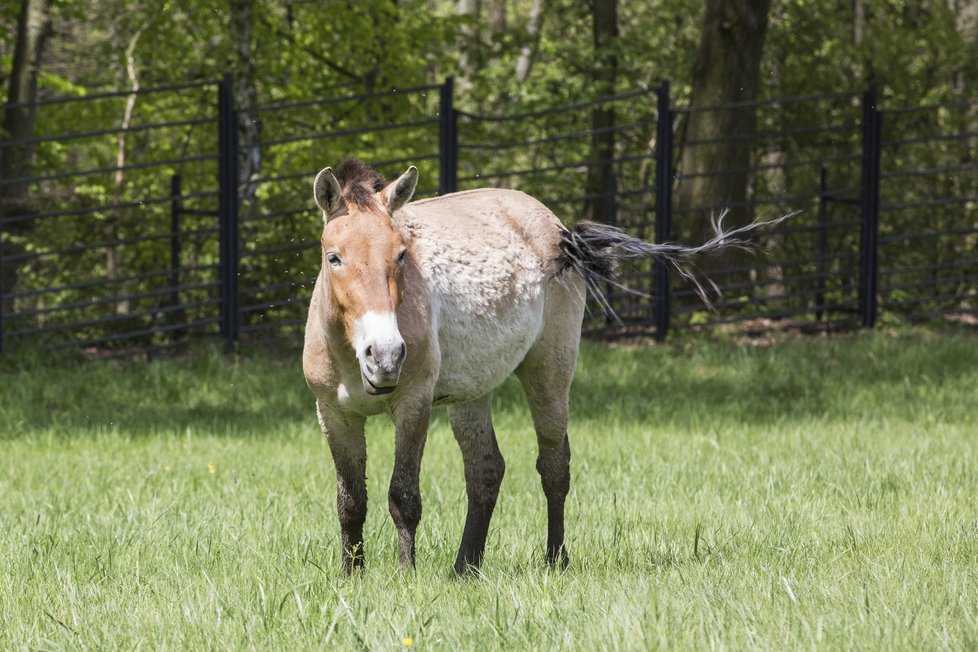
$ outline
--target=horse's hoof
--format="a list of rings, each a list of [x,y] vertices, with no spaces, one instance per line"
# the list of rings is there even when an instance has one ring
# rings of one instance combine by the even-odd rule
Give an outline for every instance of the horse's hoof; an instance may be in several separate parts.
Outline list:
[[[361,574],[364,569],[364,559],[362,555],[358,555],[352,559],[345,559],[342,566],[341,575],[344,578],[349,578]]]
[[[562,572],[566,571],[569,566],[569,557],[565,548],[561,547],[557,552],[548,552],[546,559],[549,568]]]
[[[454,573],[460,578],[474,578],[481,577],[482,574],[480,566],[460,558],[454,563]]]

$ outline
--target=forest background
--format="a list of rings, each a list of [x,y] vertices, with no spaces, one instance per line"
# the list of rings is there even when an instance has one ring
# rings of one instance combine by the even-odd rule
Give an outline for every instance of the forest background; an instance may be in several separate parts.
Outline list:
[[[907,167],[968,166],[923,187],[898,179],[893,186],[909,202],[941,185],[940,196],[978,196],[974,171],[974,83],[978,75],[978,0],[878,1],[743,0],[653,1],[492,0],[331,2],[242,0],[188,2],[25,0],[0,5],[0,88],[6,146],[0,150],[0,214],[6,332],[30,334],[46,323],[104,324],[104,317],[80,306],[68,317],[53,308],[89,299],[66,287],[109,280],[99,299],[122,330],[135,328],[130,317],[156,317],[166,292],[167,213],[173,175],[184,177],[182,193],[203,212],[214,208],[214,87],[170,93],[142,93],[153,87],[218,80],[230,72],[236,109],[242,213],[254,220],[243,232],[242,273],[254,289],[251,302],[264,320],[316,272],[315,230],[294,203],[308,195],[308,175],[350,153],[392,163],[383,172],[396,174],[412,160],[422,169],[422,191],[435,192],[438,90],[390,96],[392,89],[424,87],[455,78],[454,107],[470,117],[528,113],[638,91],[636,97],[536,120],[469,122],[471,141],[508,140],[462,162],[463,185],[514,185],[546,198],[580,198],[557,212],[567,221],[604,215],[600,191],[613,172],[619,188],[637,188],[644,203],[631,223],[639,231],[649,226],[655,98],[652,93],[662,79],[673,79],[672,102],[696,106],[778,97],[845,95],[839,102],[799,107],[814,121],[856,123],[862,91],[874,84],[887,107],[967,104],[967,110],[934,113],[938,128],[966,135],[934,148],[901,151]],[[676,124],[679,206],[733,206],[733,222],[747,222],[756,213],[737,209],[762,195],[765,183],[792,197],[818,176],[808,169],[805,182],[792,178],[785,160],[829,157],[810,153],[828,141],[784,140],[761,151],[756,140],[697,148],[682,145],[720,133],[753,134],[765,128],[800,134],[788,110],[770,115],[753,111],[691,112]],[[212,226],[183,226],[184,301],[201,310],[214,303],[212,268],[218,253]],[[973,251],[978,207],[970,201],[940,219],[926,212],[903,213],[883,230],[911,231],[925,220],[964,237],[930,240],[929,266]],[[774,180],[727,173],[683,181],[683,171],[748,169],[759,160],[779,170]],[[956,266],[947,295],[955,304],[974,293],[971,272]],[[675,236],[692,240],[703,235],[711,210],[677,224]],[[834,150],[858,159],[859,133],[832,135]],[[348,97],[358,101],[261,111],[303,99]],[[493,170],[536,169],[557,167],[546,179],[508,177]],[[103,101],[44,104],[52,98],[93,96],[106,91],[124,91]],[[912,243],[893,264],[922,266],[919,247]],[[560,137],[542,147],[523,147],[549,133],[575,131],[580,138]],[[283,142],[294,133],[321,134],[348,131],[350,135]],[[832,172],[843,189],[859,168],[839,166]],[[298,240],[309,243],[284,261],[273,253]],[[66,244],[96,242],[76,256],[62,256]],[[573,161],[589,161],[581,176],[560,173]],[[849,230],[833,246],[844,251],[859,235]],[[852,279],[839,277],[838,294],[851,295]],[[809,207],[786,202],[775,207],[785,211]],[[96,134],[63,142],[61,134]],[[377,125],[378,132],[356,133],[363,125]],[[35,219],[54,210],[58,219]],[[783,291],[781,275],[772,292]]]

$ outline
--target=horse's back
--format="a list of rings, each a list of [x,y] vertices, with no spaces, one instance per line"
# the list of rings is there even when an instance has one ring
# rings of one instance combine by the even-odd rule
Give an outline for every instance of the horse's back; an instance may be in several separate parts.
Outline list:
[[[411,243],[412,252],[436,292],[442,299],[457,303],[457,308],[471,317],[485,316],[495,318],[535,296],[544,280],[556,272],[554,264],[562,226],[553,213],[538,201],[521,192],[501,189],[486,189],[459,193],[413,203],[404,208],[395,219]]]
[[[505,261],[517,259],[524,269],[528,264],[534,268],[548,267],[557,253],[562,226],[556,216],[538,200],[520,191],[490,188],[466,191],[414,202],[403,209],[395,219],[423,252],[427,261],[435,261],[445,257],[448,264],[466,265],[481,260],[494,266],[491,272],[508,273],[512,266]]]
[[[463,192],[408,204],[394,218],[411,244],[411,250],[432,289],[442,361],[435,400],[461,400],[475,397],[492,389],[518,366],[545,327],[548,300],[568,303],[566,319],[576,320],[578,329],[583,312],[583,292],[579,289],[555,286],[578,285],[579,278],[558,278],[557,259],[562,226],[553,213],[538,201],[519,191],[487,189]]]

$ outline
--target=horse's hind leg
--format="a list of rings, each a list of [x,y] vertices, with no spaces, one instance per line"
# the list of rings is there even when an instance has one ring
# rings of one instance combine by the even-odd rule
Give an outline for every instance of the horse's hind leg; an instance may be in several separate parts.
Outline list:
[[[461,542],[454,568],[457,573],[462,574],[481,565],[490,521],[496,502],[505,467],[504,461],[498,447],[491,419],[491,393],[478,399],[448,407],[448,414],[453,432],[462,452],[468,502],[467,514]]]
[[[570,484],[570,448],[567,432],[570,387],[576,365],[579,340],[579,329],[558,329],[548,332],[531,350],[516,372],[527,395],[537,436],[538,452],[536,467],[540,475],[547,502],[548,526],[546,557],[548,564],[567,568],[568,557],[564,544],[564,507]],[[562,338],[560,330],[565,330]]]

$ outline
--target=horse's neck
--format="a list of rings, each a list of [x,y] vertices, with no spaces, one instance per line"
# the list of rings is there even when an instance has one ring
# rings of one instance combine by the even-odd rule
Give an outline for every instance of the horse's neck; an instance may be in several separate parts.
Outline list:
[[[317,285],[319,294],[318,298],[318,317],[320,326],[329,351],[335,362],[349,363],[352,359],[355,363],[355,356],[339,322],[335,316],[330,287],[324,273]]]

